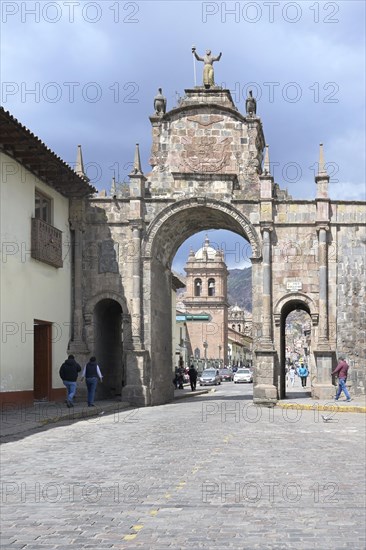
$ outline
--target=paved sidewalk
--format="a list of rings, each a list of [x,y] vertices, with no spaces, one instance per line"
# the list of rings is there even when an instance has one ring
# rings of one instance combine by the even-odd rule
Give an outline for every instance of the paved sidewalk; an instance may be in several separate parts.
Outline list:
[[[286,399],[277,402],[278,407],[290,409],[327,411],[334,412],[351,412],[366,413],[366,396],[352,396],[351,402],[346,402],[343,393],[337,402],[333,399],[323,400],[315,400],[311,398],[310,388],[303,389],[301,386],[297,387],[286,387],[287,395]]]
[[[76,399],[72,408],[67,408],[66,403],[60,402],[38,402],[31,406],[27,406],[16,404],[4,404],[1,409],[0,424],[0,441],[7,441],[21,438],[33,432],[48,429],[58,422],[67,425],[79,420],[87,420],[94,423],[98,421],[98,418],[108,414],[117,416],[119,412],[128,409],[133,410],[137,407],[131,407],[129,403],[118,400],[103,400],[96,402],[95,407],[88,407],[84,401],[79,401]],[[191,391],[190,387],[185,387],[184,390],[175,390],[174,395],[174,400],[196,396],[208,393],[210,389]]]

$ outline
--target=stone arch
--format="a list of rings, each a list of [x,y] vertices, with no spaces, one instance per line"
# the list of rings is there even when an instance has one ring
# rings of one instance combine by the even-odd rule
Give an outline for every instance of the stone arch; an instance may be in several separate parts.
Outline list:
[[[121,307],[122,311],[125,316],[128,312],[126,301],[119,293],[112,291],[102,291],[102,292],[95,294],[86,301],[84,311],[84,317],[93,313],[96,304],[100,301],[104,299],[109,299],[118,302]]]
[[[261,270],[261,241],[254,227],[246,216],[229,203],[205,197],[196,197],[179,201],[166,207],[157,214],[150,224],[143,239],[141,250],[143,279],[143,304],[142,309],[144,313],[143,330],[143,340],[147,358],[147,370],[149,376],[151,404],[159,404],[170,400],[173,396],[173,387],[171,383],[172,359],[172,304],[171,294],[172,285],[171,264],[178,249],[185,240],[196,232],[212,229],[226,229],[246,239],[251,245],[252,255],[257,261],[253,263],[253,270]]]
[[[286,397],[285,357],[286,356],[285,349],[286,344],[285,329],[285,324],[287,316],[294,310],[299,309],[308,313],[312,321],[312,324],[315,328],[318,324],[319,313],[317,306],[313,299],[304,293],[296,291],[287,293],[280,298],[276,303],[273,310],[274,316],[275,333],[274,338],[276,348],[280,354],[278,358],[279,362],[277,372],[277,386],[280,399]]]
[[[193,233],[190,224],[183,224],[179,228],[179,222],[189,217],[195,217],[192,213],[199,210],[201,219],[199,230],[216,228],[229,230],[239,234],[248,240],[252,249],[252,258],[261,259],[261,242],[255,229],[246,216],[229,203],[205,197],[197,197],[178,201],[162,210],[156,217],[149,227],[142,245],[142,256],[148,259],[154,255],[170,266],[171,261],[179,247]],[[158,245],[156,235],[162,236]],[[205,214],[207,219],[202,219]]]
[[[317,305],[314,300],[304,293],[300,292],[291,292],[282,296],[276,303],[273,310],[274,316],[275,326],[280,326],[281,315],[284,310],[284,308],[289,307],[293,304],[297,303],[302,306],[305,311],[307,310],[312,320],[313,326],[317,326],[319,317],[319,310]]]
[[[126,312],[126,304],[124,299],[119,295],[112,291],[98,293],[91,297],[86,304],[84,313],[86,342],[91,353],[96,356],[103,375],[103,385],[98,385],[97,396],[107,398],[121,395],[122,387],[125,383],[125,349],[129,334],[129,316]]]

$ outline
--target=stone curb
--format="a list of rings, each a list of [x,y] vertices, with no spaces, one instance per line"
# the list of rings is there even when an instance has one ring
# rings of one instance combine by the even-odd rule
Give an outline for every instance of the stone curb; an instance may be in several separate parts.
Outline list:
[[[345,412],[366,413],[366,407],[362,406],[352,405],[327,404],[323,405],[317,404],[316,403],[312,405],[307,404],[291,403],[276,403],[276,407],[286,409],[309,410],[329,411],[334,412]]]
[[[183,398],[193,397],[206,394],[210,392],[214,392],[216,390],[212,389],[209,389],[205,390],[198,390],[194,392],[184,393],[180,394],[182,395],[174,396],[174,401],[177,400],[179,400]]]
[[[10,438],[20,436],[22,437],[28,433],[33,432],[50,425],[65,421],[72,422],[82,419],[88,420],[90,418],[95,418],[103,416],[114,411],[121,411],[131,407],[128,402],[118,402],[104,406],[97,406],[94,408],[83,407],[82,409],[65,409],[65,412],[53,417],[49,417],[42,420],[26,423],[15,420],[15,425],[8,427],[1,422],[0,437],[0,441]]]
[[[117,402],[114,404],[109,404],[104,407],[100,406],[84,408],[81,410],[74,410],[68,409],[65,413],[53,418],[49,418],[44,420],[40,422],[40,425],[43,426],[65,420],[72,420],[76,419],[94,417],[103,415],[116,409],[125,409],[130,407],[130,403],[124,402]]]

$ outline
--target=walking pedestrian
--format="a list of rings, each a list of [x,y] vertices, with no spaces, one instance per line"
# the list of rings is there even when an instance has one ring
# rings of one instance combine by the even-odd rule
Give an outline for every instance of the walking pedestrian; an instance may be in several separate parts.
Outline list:
[[[66,389],[66,404],[68,408],[69,408],[74,406],[73,401],[76,392],[77,386],[77,382],[78,374],[81,370],[80,366],[75,360],[74,355],[69,355],[67,360],[62,364],[59,370],[59,374],[61,378]]]
[[[94,401],[96,388],[98,383],[98,378],[102,383],[103,378],[95,356],[92,356],[89,361],[85,366],[82,375],[82,381],[85,377],[88,395],[88,399],[87,397],[89,407],[94,407]]]
[[[175,387],[175,389],[178,389],[178,370],[176,367],[175,372],[175,374],[173,379],[173,383]]]
[[[196,385],[198,373],[193,364],[192,364],[189,369],[188,373],[190,380],[191,390],[194,391],[196,390]]]
[[[338,376],[338,386],[335,398],[337,402],[343,390],[346,397],[345,401],[349,402],[351,401],[351,397],[346,386],[347,378],[348,374],[349,366],[345,360],[345,357],[342,355],[339,356],[339,361],[337,366],[331,374]]]
[[[292,365],[289,372],[289,376],[292,388],[294,386],[295,382],[296,370],[294,366]]]
[[[308,370],[306,366],[307,365],[302,364],[299,368],[298,373],[299,377],[300,375],[302,387],[306,387],[307,378],[309,374]]]
[[[184,387],[183,385],[184,383],[184,369],[183,367],[179,367],[178,371],[177,378],[178,389],[182,389],[183,391]]]

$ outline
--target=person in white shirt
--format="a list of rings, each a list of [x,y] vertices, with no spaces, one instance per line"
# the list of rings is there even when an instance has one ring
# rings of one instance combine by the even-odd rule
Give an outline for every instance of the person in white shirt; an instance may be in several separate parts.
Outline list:
[[[88,407],[94,407],[94,401],[96,388],[99,380],[102,382],[103,378],[99,367],[96,360],[96,357],[92,356],[89,361],[84,367],[81,380],[83,381],[85,377],[88,394]]]

